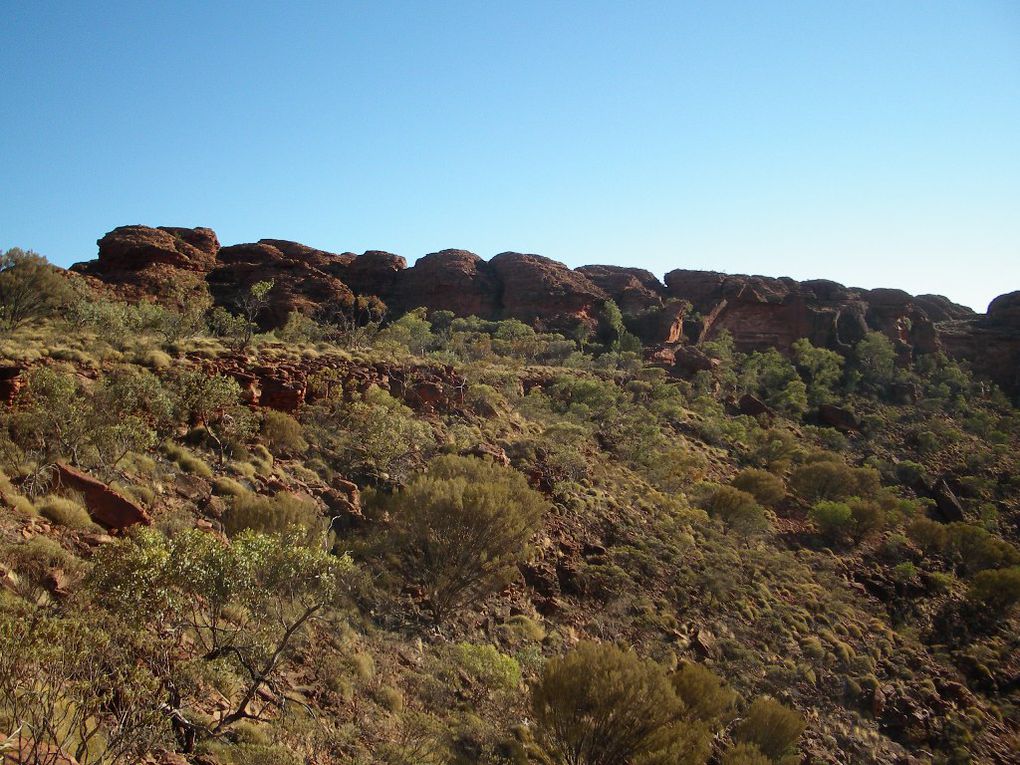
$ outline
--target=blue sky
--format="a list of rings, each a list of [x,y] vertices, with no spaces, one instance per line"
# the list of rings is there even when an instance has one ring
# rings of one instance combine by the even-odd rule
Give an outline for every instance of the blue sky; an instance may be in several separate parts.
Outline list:
[[[7,0],[0,7],[0,173],[6,188],[0,207],[0,247],[31,247],[63,265],[95,257],[95,239],[114,226],[131,223],[213,227],[224,244],[284,237],[333,251],[387,249],[411,259],[445,247],[467,248],[487,258],[504,250],[538,252],[570,264],[611,263],[645,267],[659,274],[677,267],[834,279],[852,285],[938,292],[982,310],[993,295],[1020,288],[1020,5],[1012,0],[837,2],[486,2],[98,3]]]

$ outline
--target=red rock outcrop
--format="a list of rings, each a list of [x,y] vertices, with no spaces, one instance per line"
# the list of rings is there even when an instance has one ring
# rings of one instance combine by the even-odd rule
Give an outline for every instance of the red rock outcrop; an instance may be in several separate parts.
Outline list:
[[[399,282],[387,301],[393,310],[398,311],[423,306],[430,310],[448,310],[459,316],[476,316],[490,320],[498,317],[500,310],[500,281],[488,263],[475,254],[464,250],[448,249],[426,255],[399,276]]]
[[[937,295],[911,296],[901,290],[848,288],[827,280],[806,281],[680,269],[667,273],[663,283],[644,269],[591,265],[574,270],[542,256],[507,252],[486,261],[465,250],[445,250],[427,255],[409,269],[404,257],[381,251],[336,254],[287,240],[273,239],[221,248],[213,230],[202,228],[127,226],[115,229],[99,240],[99,260],[75,265],[73,271],[103,283],[126,299],[162,298],[179,283],[210,290],[218,303],[230,306],[256,281],[274,279],[269,308],[258,318],[265,329],[282,325],[292,311],[307,313],[350,306],[355,295],[378,297],[391,307],[391,317],[417,307],[491,319],[517,318],[543,330],[570,332],[582,324],[597,330],[603,301],[613,299],[621,308],[628,328],[650,346],[696,345],[729,331],[738,350],[751,351],[774,347],[786,352],[798,338],[846,353],[869,331],[883,331],[895,344],[902,358],[941,350],[970,362],[974,369],[1013,393],[1020,392],[1020,292],[1000,296],[982,316]],[[301,405],[299,392],[285,387],[276,394],[271,382],[269,397],[281,406]],[[678,355],[676,367],[699,369],[708,366],[688,349]],[[420,398],[427,401],[431,394],[423,387]]]
[[[214,231],[208,228],[150,227],[137,225],[116,228],[98,240],[98,260],[72,265],[71,270],[80,274],[98,279],[104,284],[112,286],[117,294],[128,299],[164,298],[183,287],[191,289],[200,288],[205,274],[215,266],[219,243]]]
[[[56,479],[59,486],[78,492],[83,496],[87,510],[94,521],[110,530],[119,531],[136,524],[151,525],[151,518],[145,509],[99,480],[67,464],[56,463]]]
[[[502,315],[507,318],[515,318],[532,324],[541,329],[570,330],[580,322],[592,328],[597,326],[599,309],[610,296],[585,276],[556,261],[538,255],[504,252],[491,259],[488,263],[502,283]]]
[[[965,318],[942,322],[937,325],[937,333],[940,345],[951,356],[968,361],[976,372],[989,378],[1009,393],[1020,394],[1020,291],[1000,295],[990,303],[987,315],[975,315]]]
[[[13,403],[17,395],[24,387],[26,383],[24,377],[25,368],[21,366],[6,366],[0,368],[0,403],[9,405]]]
[[[358,295],[371,295],[378,296],[385,302],[392,293],[402,272],[406,269],[406,260],[401,256],[383,251],[367,251],[362,254],[354,257],[348,262],[342,274],[343,281]]]
[[[340,307],[350,305],[354,297],[349,287],[332,273],[345,267],[351,258],[307,247],[297,243],[280,240],[262,240],[256,243],[235,245],[219,249],[218,264],[208,275],[208,282],[213,296],[217,303],[232,309],[255,282],[273,280],[274,286],[268,295],[268,305],[257,319],[264,329],[282,326],[293,311],[310,315],[322,306],[329,305]]]

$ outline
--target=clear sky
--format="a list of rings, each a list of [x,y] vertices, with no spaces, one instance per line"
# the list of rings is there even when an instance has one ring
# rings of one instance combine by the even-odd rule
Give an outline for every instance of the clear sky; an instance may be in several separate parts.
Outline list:
[[[58,2],[6,0],[0,4],[0,179],[0,247],[32,247],[62,265],[94,257],[99,235],[122,224],[211,226],[224,244],[283,237],[333,251],[388,249],[410,259],[448,246],[469,249],[487,258],[504,250],[537,252],[570,264],[609,263],[646,267],[658,274],[679,267],[831,279],[854,285],[942,293],[982,311],[993,295],[1020,288],[1020,4],[1014,0],[667,2],[442,2]]]

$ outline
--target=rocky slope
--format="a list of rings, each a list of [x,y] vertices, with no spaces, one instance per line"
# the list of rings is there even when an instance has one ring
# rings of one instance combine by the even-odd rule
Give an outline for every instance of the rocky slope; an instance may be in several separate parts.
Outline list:
[[[896,289],[858,289],[823,280],[807,281],[678,269],[667,273],[663,284],[650,271],[599,264],[572,269],[559,262],[534,254],[502,253],[487,261],[464,250],[445,250],[424,256],[409,268],[404,257],[380,251],[335,254],[280,239],[220,247],[216,234],[208,228],[149,227],[136,225],[117,228],[99,239],[98,260],[73,265],[72,270],[104,282],[125,297],[166,297],[171,289],[204,281],[217,303],[230,306],[241,292],[258,280],[276,279],[270,305],[259,319],[266,328],[283,324],[292,310],[312,314],[324,306],[343,309],[358,296],[378,296],[395,314],[418,307],[492,319],[517,318],[544,330],[572,332],[582,325],[595,329],[603,303],[610,298],[620,306],[629,328],[648,346],[696,345],[728,331],[741,351],[774,347],[784,350],[804,336],[816,345],[846,351],[868,331],[881,331],[893,340],[903,358],[939,350],[969,362],[975,370],[1014,394],[1020,391],[1020,291],[998,297],[983,315],[936,295],[913,296]]]

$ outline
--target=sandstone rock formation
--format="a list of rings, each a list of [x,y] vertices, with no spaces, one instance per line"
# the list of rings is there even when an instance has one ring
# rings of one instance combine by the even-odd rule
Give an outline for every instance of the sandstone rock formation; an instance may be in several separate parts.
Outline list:
[[[62,487],[78,492],[83,496],[87,510],[94,521],[110,530],[121,531],[130,526],[137,524],[149,525],[151,521],[149,514],[139,505],[97,479],[67,464],[57,462],[56,469],[57,484]]]
[[[307,313],[349,307],[356,296],[379,297],[397,315],[417,307],[492,320],[516,318],[543,330],[573,332],[580,324],[596,330],[605,300],[612,299],[621,307],[627,328],[642,339],[657,362],[683,375],[712,365],[695,347],[728,331],[739,351],[752,351],[773,347],[785,352],[800,338],[846,353],[869,331],[880,331],[892,339],[902,358],[941,350],[963,360],[1011,393],[1020,392],[1020,291],[998,297],[983,316],[938,295],[913,296],[896,289],[857,289],[826,280],[808,281],[679,269],[667,273],[663,283],[645,269],[592,265],[575,269],[539,255],[504,252],[487,261],[466,250],[448,249],[426,255],[409,268],[404,258],[388,252],[332,253],[287,240],[271,239],[220,248],[215,232],[206,228],[123,226],[99,239],[99,259],[71,268],[129,299],[163,298],[174,285],[191,284],[193,289],[209,289],[217,303],[230,307],[256,281],[274,279],[269,306],[258,319],[264,329],[281,326],[292,311]],[[261,394],[281,408],[300,405],[301,391],[275,388],[271,379]]]
[[[208,228],[150,227],[138,225],[117,227],[97,241],[99,249],[97,260],[74,265],[72,270],[111,286],[116,294],[129,299],[163,298],[182,288],[194,289],[204,281],[204,277],[215,265],[220,246],[215,232]]]
[[[353,294],[346,284],[330,272],[344,267],[349,259],[292,242],[277,240],[262,240],[253,244],[240,244],[219,249],[216,267],[209,272],[208,280],[212,294],[217,303],[231,308],[255,282],[273,280],[274,286],[268,296],[270,303],[258,319],[264,329],[283,325],[291,312],[312,313],[321,306],[328,304],[343,306],[353,302]]]
[[[538,255],[504,252],[491,259],[488,263],[502,283],[502,312],[505,318],[513,318],[530,323],[541,329],[568,329],[580,322],[593,327],[597,324],[598,311],[608,298],[607,294],[582,274],[558,262]]]

